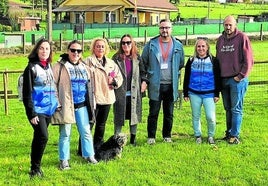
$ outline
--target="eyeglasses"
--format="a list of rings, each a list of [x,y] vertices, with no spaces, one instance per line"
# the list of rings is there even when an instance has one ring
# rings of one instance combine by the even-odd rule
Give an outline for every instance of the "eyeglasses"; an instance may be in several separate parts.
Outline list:
[[[160,30],[164,30],[164,29],[168,30],[172,27],[159,27]]]
[[[123,41],[121,42],[123,46],[124,45],[126,44],[129,45],[133,42],[129,41]]]
[[[81,53],[82,51],[82,49],[74,49],[70,48],[69,50],[73,53],[78,52],[76,53]]]

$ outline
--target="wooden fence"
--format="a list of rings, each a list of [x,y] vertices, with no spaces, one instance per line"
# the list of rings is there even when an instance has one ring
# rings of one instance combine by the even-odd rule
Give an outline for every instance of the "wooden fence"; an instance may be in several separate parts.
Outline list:
[[[3,91],[1,88],[0,93],[0,99],[3,99],[4,101],[4,106],[5,114],[8,115],[9,108],[8,101],[10,99],[14,99],[14,98],[18,99],[17,84],[17,80],[19,76],[23,71],[24,70],[6,70],[4,71],[0,71],[0,75],[1,73],[3,77],[3,80],[1,84],[3,84],[3,86],[0,86],[1,87],[3,87]],[[17,76],[17,79],[14,77]]]

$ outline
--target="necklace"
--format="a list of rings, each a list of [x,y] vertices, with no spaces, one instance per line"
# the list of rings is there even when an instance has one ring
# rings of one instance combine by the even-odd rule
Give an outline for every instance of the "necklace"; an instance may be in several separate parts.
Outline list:
[[[167,60],[169,52],[171,45],[171,38],[168,42],[168,45],[165,51],[165,48],[164,50],[163,42],[162,42],[160,37],[159,36],[160,49],[162,54],[163,62],[165,63]]]

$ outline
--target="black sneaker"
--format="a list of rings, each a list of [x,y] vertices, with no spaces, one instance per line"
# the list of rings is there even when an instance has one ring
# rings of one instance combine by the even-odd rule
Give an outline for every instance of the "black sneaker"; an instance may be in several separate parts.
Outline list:
[[[44,176],[42,170],[38,169],[34,169],[36,170],[32,170],[29,172],[30,178],[39,177],[43,177]]]
[[[229,144],[239,144],[240,142],[238,138],[236,137],[230,137],[228,141]]]
[[[230,137],[231,136],[226,135],[228,136],[224,136],[222,139],[222,140],[227,141],[229,141]]]

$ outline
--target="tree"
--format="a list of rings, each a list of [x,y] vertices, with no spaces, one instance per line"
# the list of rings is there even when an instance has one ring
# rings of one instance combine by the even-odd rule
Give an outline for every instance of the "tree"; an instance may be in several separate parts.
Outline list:
[[[8,13],[8,0],[1,0],[0,5],[0,16],[6,16]]]

